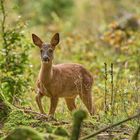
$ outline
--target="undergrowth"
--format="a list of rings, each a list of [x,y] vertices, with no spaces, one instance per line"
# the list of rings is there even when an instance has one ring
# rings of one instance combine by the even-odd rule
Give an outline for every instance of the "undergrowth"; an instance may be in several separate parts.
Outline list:
[[[18,127],[30,126],[31,127],[43,135],[47,134],[68,135],[58,130],[67,130],[69,136],[71,134],[72,126],[72,114],[66,108],[64,101],[60,99],[55,116],[57,118],[57,122],[49,121],[45,121],[39,118],[34,115],[28,114],[23,111],[12,106],[11,104],[25,107],[27,106],[33,110],[39,112],[35,100],[35,83],[40,67],[40,62],[38,50],[33,47],[31,40],[31,34],[36,33],[47,41],[50,36],[55,32],[60,32],[60,43],[57,48],[54,58],[54,64],[65,63],[79,63],[83,65],[91,72],[94,78],[94,83],[92,91],[96,108],[96,112],[95,116],[87,118],[81,127],[81,137],[89,134],[104,127],[104,126],[113,124],[139,112],[140,104],[140,92],[139,88],[140,82],[140,42],[139,35],[140,37],[139,12],[139,3],[127,0],[119,1],[114,1],[110,0],[106,1],[89,1],[91,0],[72,1],[68,0],[70,4],[62,0],[56,4],[55,0],[50,2],[48,1],[40,0],[44,3],[36,2],[30,2],[15,0],[14,2],[2,0],[0,0],[1,4],[1,19],[0,54],[0,137],[6,136]],[[112,133],[118,140],[126,138],[127,139],[139,128],[140,120],[136,119],[109,130],[105,133]],[[46,114],[49,109],[49,100],[48,98],[43,101],[43,104]],[[78,109],[86,109],[79,99],[77,97],[76,104]],[[127,14],[120,13],[122,6]],[[66,9],[70,15],[64,12]],[[19,14],[21,14],[21,18],[17,18]],[[46,12],[51,14],[47,17]],[[64,9],[60,6],[64,4]],[[64,120],[68,123],[63,123]],[[129,12],[131,13],[129,17]]]

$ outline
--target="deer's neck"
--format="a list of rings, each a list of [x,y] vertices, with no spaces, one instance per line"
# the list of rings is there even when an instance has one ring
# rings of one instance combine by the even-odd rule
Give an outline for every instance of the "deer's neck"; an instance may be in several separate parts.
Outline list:
[[[53,73],[52,68],[52,61],[48,63],[43,63],[42,61],[41,65],[40,74],[40,79],[42,82],[49,83],[51,79]]]

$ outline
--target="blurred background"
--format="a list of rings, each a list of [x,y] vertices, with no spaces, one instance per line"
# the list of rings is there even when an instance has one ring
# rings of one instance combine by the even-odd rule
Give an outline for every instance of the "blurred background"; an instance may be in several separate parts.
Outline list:
[[[5,0],[6,1],[1,0],[1,20],[1,31],[0,46],[1,52],[0,61],[1,87],[1,93],[5,99],[14,104],[25,105],[29,106],[33,109],[38,110],[34,99],[35,95],[34,91],[36,78],[40,67],[40,58],[39,49],[32,44],[31,34],[34,33],[40,37],[44,41],[49,42],[54,33],[59,32],[60,34],[60,43],[55,51],[54,64],[71,62],[75,63],[79,63],[85,66],[92,73],[95,80],[93,90],[94,99],[99,117],[101,122],[108,123],[112,115],[118,120],[131,114],[133,114],[138,110],[140,101],[140,93],[139,89],[140,79],[140,20],[140,0],[62,0],[41,0],[37,1],[33,0],[11,0],[13,1]],[[66,119],[69,114],[66,107],[61,104],[65,103],[61,100],[58,106],[56,116],[60,119]],[[46,112],[48,112],[49,100],[44,98],[44,105]],[[110,111],[113,104],[114,109],[114,113],[105,114],[106,110]],[[83,104],[77,99],[78,108],[84,108]],[[113,90],[112,86],[111,63],[113,67]],[[138,124],[136,122],[130,125]]]

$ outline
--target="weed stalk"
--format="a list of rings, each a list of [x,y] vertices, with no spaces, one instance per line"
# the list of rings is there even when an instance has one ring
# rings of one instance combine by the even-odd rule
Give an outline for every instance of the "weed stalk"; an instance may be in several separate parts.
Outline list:
[[[113,70],[113,63],[111,63],[111,69],[110,73],[111,77],[111,112],[112,118],[112,122],[113,124],[114,114],[114,77],[113,73],[114,75]]]
[[[107,111],[107,79],[108,81],[107,72],[107,65],[108,64],[104,63],[104,71],[105,69],[104,77],[105,81],[104,85],[105,83],[104,88],[105,88],[104,93],[104,110],[106,115]]]

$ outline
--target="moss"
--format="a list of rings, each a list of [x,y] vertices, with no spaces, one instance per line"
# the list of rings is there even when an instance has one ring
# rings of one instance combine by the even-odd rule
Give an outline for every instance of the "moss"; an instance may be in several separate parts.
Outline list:
[[[18,139],[23,140],[28,140],[26,139],[35,140],[43,140],[43,136],[33,129],[28,127],[20,127],[22,128],[17,128],[10,133],[4,140],[17,140],[15,139],[20,140]]]
[[[37,120],[33,122],[32,125],[32,126],[36,128],[36,130],[38,130],[40,132],[48,133],[52,133],[55,128],[55,127],[51,125],[46,122],[43,122],[39,120]]]
[[[79,111],[74,112],[73,117],[74,115],[74,119],[78,120],[82,120],[87,117],[87,116],[86,112],[82,110],[77,110]]]
[[[87,115],[85,111],[81,110],[79,110],[75,112],[74,111],[73,118],[74,116],[73,127],[71,138],[71,140],[78,140],[80,132],[81,124],[83,120],[84,119],[85,119]]]
[[[0,120],[5,121],[3,120],[7,119],[9,112],[10,114],[11,108],[8,106],[9,105],[5,103],[3,99],[2,100],[0,95],[0,111],[1,109],[0,114]]]
[[[45,134],[44,136],[45,140],[68,140],[68,138],[66,137],[64,137],[52,134]]]
[[[6,102],[5,103],[4,97],[3,99],[1,93],[0,96],[0,140],[2,136],[3,138],[4,134],[2,130],[3,127],[5,122],[6,122],[7,119],[11,110],[11,109],[10,105]]]
[[[31,122],[35,121],[32,119],[32,116],[25,114],[23,111],[19,110],[12,110],[9,115],[9,116],[6,121],[3,128],[3,131],[6,131],[6,133],[10,131],[12,129],[17,128],[15,127],[26,125],[24,126],[28,126],[32,123]]]
[[[9,116],[6,121],[2,130],[3,130],[4,133],[8,133],[12,130],[20,126],[29,126],[33,127],[38,131],[44,133],[52,133],[54,128],[56,127],[53,127],[49,124],[47,122],[43,122],[39,120],[36,120],[34,116],[34,115],[25,114],[24,112],[20,110],[14,109],[9,115]]]
[[[55,135],[64,136],[64,137],[67,136],[65,137],[69,136],[67,131],[63,128],[61,127],[57,127],[54,131],[54,132]]]

